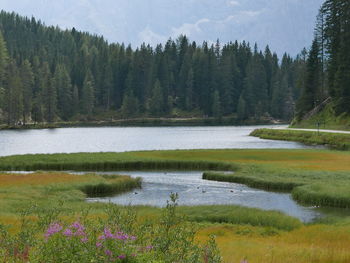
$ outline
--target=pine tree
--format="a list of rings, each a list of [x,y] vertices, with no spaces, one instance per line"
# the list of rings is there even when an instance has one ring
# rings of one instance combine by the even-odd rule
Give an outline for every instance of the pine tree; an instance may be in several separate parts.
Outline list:
[[[81,104],[81,113],[87,115],[91,115],[93,111],[94,107],[95,100],[94,91],[94,80],[92,75],[90,71],[86,74],[82,89]]]
[[[313,42],[308,58],[306,68],[305,85],[300,98],[298,102],[298,107],[297,118],[300,119],[309,111],[313,108],[319,103],[320,93],[320,76],[321,68],[319,54],[319,47],[316,38]]]
[[[33,94],[34,78],[34,76],[30,62],[26,59],[22,64],[20,70],[20,74],[22,83],[23,91],[22,90],[23,96],[23,111],[22,116],[24,125],[26,124],[28,119],[31,118]]]
[[[51,123],[55,121],[57,112],[57,91],[53,84],[52,85],[51,72],[48,63],[44,62],[41,69],[40,76],[40,88],[42,92],[42,102],[44,109],[44,118],[47,122]]]
[[[152,93],[152,96],[149,102],[149,107],[150,113],[154,116],[161,116],[164,111],[165,105],[164,101],[163,90],[161,86],[160,81],[157,79],[154,86]]]
[[[72,101],[73,103],[72,96],[72,86],[70,77],[64,65],[59,64],[56,68],[52,81],[53,89],[57,90],[57,107],[59,114],[60,117],[64,120],[68,120],[72,116],[73,108]]]
[[[14,126],[19,124],[22,117],[23,105],[23,101],[22,84],[20,76],[16,64],[11,60],[8,65],[6,73],[5,94],[5,111],[7,115],[7,124],[10,126]]]
[[[218,91],[219,90],[215,90],[213,94],[212,103],[212,113],[213,117],[218,118],[222,117],[222,111],[221,106],[220,95]]]
[[[1,116],[1,110],[5,107],[4,103],[5,103],[4,99],[5,95],[5,87],[4,89],[5,76],[8,60],[8,54],[6,44],[3,38],[1,31],[0,32],[0,118]]]
[[[139,111],[139,104],[138,100],[134,94],[133,91],[129,90],[125,93],[122,104],[121,111],[122,117],[125,118],[134,117],[138,115]]]

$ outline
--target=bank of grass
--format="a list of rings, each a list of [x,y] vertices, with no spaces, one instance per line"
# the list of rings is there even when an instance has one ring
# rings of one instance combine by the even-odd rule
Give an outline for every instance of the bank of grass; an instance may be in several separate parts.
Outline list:
[[[325,145],[335,149],[342,150],[350,150],[350,134],[345,134],[324,132],[320,131],[321,132],[309,131],[288,130],[266,129],[257,129],[249,135],[265,139],[280,140],[301,142],[302,143],[312,145]]]
[[[0,215],[16,215],[22,210],[34,204],[44,207],[49,208],[52,204],[60,202],[67,203],[60,208],[70,210],[79,207],[80,203],[84,201],[87,196],[91,196],[111,194],[119,194],[137,188],[141,187],[141,178],[132,178],[128,176],[108,176],[92,174],[78,175],[56,172],[39,172],[31,174],[0,174],[0,207],[1,205]]]
[[[0,170],[75,170],[79,171],[110,170],[194,170],[211,171],[203,176],[207,179],[239,183],[272,191],[286,191],[291,192],[296,200],[307,204],[325,206],[341,207],[346,208],[350,207],[350,192],[346,189],[350,189],[350,152],[344,151],[314,150],[192,150],[184,151],[154,151],[119,153],[91,153],[13,156],[0,158]],[[231,174],[213,173],[213,170],[220,171],[235,171]],[[317,185],[317,191],[313,191]]]
[[[67,215],[83,208],[90,209],[92,213],[97,214],[103,212],[105,204],[95,203],[89,203],[85,202],[86,196],[91,196],[122,193],[141,186],[138,178],[134,179],[127,176],[105,175],[88,174],[78,175],[54,172],[49,173],[45,172],[30,174],[0,174],[0,204],[2,208],[0,214],[4,216],[18,216],[20,212],[34,204],[44,209],[48,209],[58,203],[63,203],[58,208],[62,213]],[[189,220],[197,222],[225,223],[243,224],[255,226],[267,226],[283,230],[291,230],[300,227],[302,224],[299,220],[279,212],[271,211],[265,211],[258,209],[245,208],[237,206],[200,206],[198,207],[181,207],[180,212],[187,216]],[[144,216],[157,215],[161,214],[161,209],[140,206],[138,209]]]
[[[180,207],[178,212],[185,214],[190,221],[199,222],[221,223],[225,223],[238,225],[242,225],[259,226],[266,227],[271,229],[289,231],[299,228],[303,225],[299,220],[290,216],[286,215],[281,212],[275,211],[264,211],[260,209],[248,208],[239,206],[225,205],[217,206],[219,205],[214,205],[210,206],[181,207]]]

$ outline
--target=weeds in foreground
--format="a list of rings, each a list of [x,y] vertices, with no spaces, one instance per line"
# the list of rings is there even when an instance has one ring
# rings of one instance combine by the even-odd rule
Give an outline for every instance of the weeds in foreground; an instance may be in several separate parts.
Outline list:
[[[59,214],[59,209],[53,209],[46,215],[41,214],[37,216],[38,220],[33,220],[33,211],[36,215],[36,207],[29,209],[22,214],[21,226],[17,234],[10,234],[7,227],[0,225],[0,257],[7,262],[109,262],[136,262],[173,263],[173,262],[192,263],[198,262],[213,263],[221,263],[221,258],[213,236],[205,245],[199,245],[194,242],[196,230],[176,212],[178,195],[173,193],[162,215],[158,221],[148,222],[140,222],[135,211],[132,207],[124,208],[117,207],[111,204],[106,208],[106,217],[96,220],[88,219],[87,212],[83,212],[81,216],[72,221],[68,219],[64,220]]]

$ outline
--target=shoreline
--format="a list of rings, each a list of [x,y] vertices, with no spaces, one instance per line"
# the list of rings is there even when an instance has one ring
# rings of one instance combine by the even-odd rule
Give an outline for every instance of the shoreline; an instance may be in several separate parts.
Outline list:
[[[90,121],[64,122],[29,124],[17,126],[0,125],[0,130],[15,130],[38,129],[72,128],[81,127],[163,127],[168,126],[172,127],[187,126],[242,126],[265,125],[287,125],[288,123],[272,120],[255,120],[239,121],[232,117],[224,117],[219,119],[215,118],[146,118],[124,119],[105,121]]]

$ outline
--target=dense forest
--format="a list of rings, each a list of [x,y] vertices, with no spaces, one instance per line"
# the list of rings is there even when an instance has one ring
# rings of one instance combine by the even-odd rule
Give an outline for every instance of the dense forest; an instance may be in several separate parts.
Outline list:
[[[74,28],[70,30],[62,30],[56,27],[47,27],[42,22],[2,11],[0,15],[0,116],[3,122],[11,126],[29,123],[68,121],[80,121],[99,120],[109,118],[158,117],[188,117],[192,116],[221,118],[227,116],[237,121],[271,119],[289,120],[293,118],[295,103],[300,96],[300,89],[303,85],[305,70],[310,62],[306,62],[307,54],[306,49],[295,59],[286,54],[280,59],[267,47],[262,51],[246,42],[233,42],[222,44],[218,41],[212,44],[206,42],[199,44],[192,42],[184,35],[175,40],[169,39],[166,44],[153,47],[145,44],[135,49],[130,46],[114,43],[110,44],[102,37],[78,31]]]
[[[316,106],[320,105],[324,102],[331,101],[335,116],[346,114],[350,114],[350,0],[326,0],[320,9],[315,30],[315,37],[307,59],[305,71],[302,80],[302,93],[297,105],[297,117],[300,120],[310,111]]]

